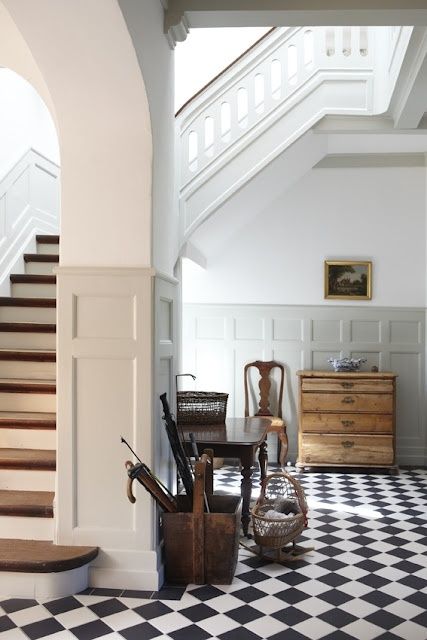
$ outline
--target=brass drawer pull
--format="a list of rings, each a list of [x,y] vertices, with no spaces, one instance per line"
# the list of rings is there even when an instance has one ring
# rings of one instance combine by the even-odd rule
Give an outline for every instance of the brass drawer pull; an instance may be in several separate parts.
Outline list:
[[[352,448],[354,446],[354,442],[352,441],[342,441],[342,446],[347,449]]]
[[[347,396],[342,399],[342,403],[347,404],[352,404],[356,401],[351,396]]]
[[[355,422],[354,420],[343,420],[341,421],[343,426],[346,427],[354,426]]]
[[[350,389],[354,387],[354,383],[348,382],[343,382],[342,381],[341,386],[346,389]]]

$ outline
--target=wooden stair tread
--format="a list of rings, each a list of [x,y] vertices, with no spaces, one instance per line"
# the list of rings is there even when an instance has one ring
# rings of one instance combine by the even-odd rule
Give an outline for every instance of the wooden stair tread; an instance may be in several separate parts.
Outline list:
[[[66,546],[56,545],[49,541],[20,540],[10,539],[0,539],[0,571],[7,571],[30,572],[57,572],[69,570],[80,567],[95,559],[98,554],[98,547]]]
[[[49,235],[39,234],[37,235],[36,236],[36,241],[40,243],[47,244],[58,244],[59,242],[59,235]]]
[[[56,308],[56,298],[22,297],[0,297],[0,306],[25,307],[35,307],[52,308]]]
[[[56,275],[32,274],[10,274],[10,281],[13,283],[23,283],[46,284],[56,284]]]
[[[55,470],[56,466],[56,450],[19,449],[5,448],[0,448],[0,469],[22,469]]]
[[[56,429],[56,413],[28,412],[0,412],[0,428],[46,429]]]
[[[59,263],[59,254],[41,254],[27,253],[23,255],[24,259],[24,262],[50,262]]]
[[[0,361],[18,361],[41,362],[49,362],[56,363],[56,351],[50,350],[36,350],[14,349],[0,349]]]
[[[0,322],[0,332],[12,332],[35,333],[56,333],[56,324],[48,323],[20,322]]]
[[[0,378],[0,392],[19,393],[33,393],[52,394],[56,393],[56,383],[51,380],[42,380],[12,379]]]
[[[54,492],[41,491],[0,490],[0,515],[27,517],[44,517],[53,518],[53,506]]]

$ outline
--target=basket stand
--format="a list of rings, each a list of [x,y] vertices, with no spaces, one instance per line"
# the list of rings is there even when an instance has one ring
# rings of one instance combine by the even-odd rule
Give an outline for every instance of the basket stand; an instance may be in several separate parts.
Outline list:
[[[297,480],[285,472],[269,474],[263,481],[260,495],[252,511],[252,520],[255,544],[247,545],[241,541],[241,546],[262,558],[266,560],[282,564],[295,560],[306,553],[313,551],[314,547],[304,547],[296,544],[295,540],[307,526],[307,516],[308,508],[303,489]],[[275,518],[265,517],[268,510],[273,507],[277,499],[290,500],[298,510],[286,520]]]

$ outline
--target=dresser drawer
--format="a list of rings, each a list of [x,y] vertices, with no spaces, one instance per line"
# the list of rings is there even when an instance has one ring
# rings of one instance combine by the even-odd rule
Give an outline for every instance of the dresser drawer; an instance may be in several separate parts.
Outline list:
[[[390,465],[394,463],[393,444],[393,436],[360,436],[343,434],[337,435],[314,435],[302,434],[300,460],[302,464],[312,464],[373,465]]]
[[[393,433],[393,418],[392,414],[356,414],[346,413],[342,414],[326,413],[304,413],[301,418],[301,429],[304,433],[308,432],[315,433],[356,433],[360,434],[369,433]]]
[[[393,413],[393,394],[368,394],[346,393],[303,393],[301,408],[303,412],[307,411],[356,412],[361,412],[368,413],[372,412],[383,413]]]
[[[348,379],[328,378],[307,378],[302,380],[302,391],[340,392],[345,392],[356,393],[360,392],[367,393],[392,393],[393,389],[393,381],[391,380]]]

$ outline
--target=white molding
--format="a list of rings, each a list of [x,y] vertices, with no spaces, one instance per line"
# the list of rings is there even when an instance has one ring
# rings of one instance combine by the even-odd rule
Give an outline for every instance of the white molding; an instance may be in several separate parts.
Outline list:
[[[426,167],[426,157],[424,153],[364,153],[359,154],[329,154],[313,167],[313,169],[323,168],[354,168],[363,167],[367,168],[376,167]]]
[[[54,272],[58,275],[71,276],[90,275],[103,277],[104,276],[125,276],[123,277],[135,276],[154,277],[156,273],[155,269],[151,267],[120,267],[98,266],[94,267],[90,266],[63,266],[54,267]]]
[[[85,565],[71,570],[52,573],[34,573],[14,572],[4,571],[0,572],[0,583],[2,587],[1,595],[4,600],[6,597],[13,598],[27,598],[41,600],[45,600],[63,597],[83,591],[88,587],[89,581],[88,577],[89,565]]]

